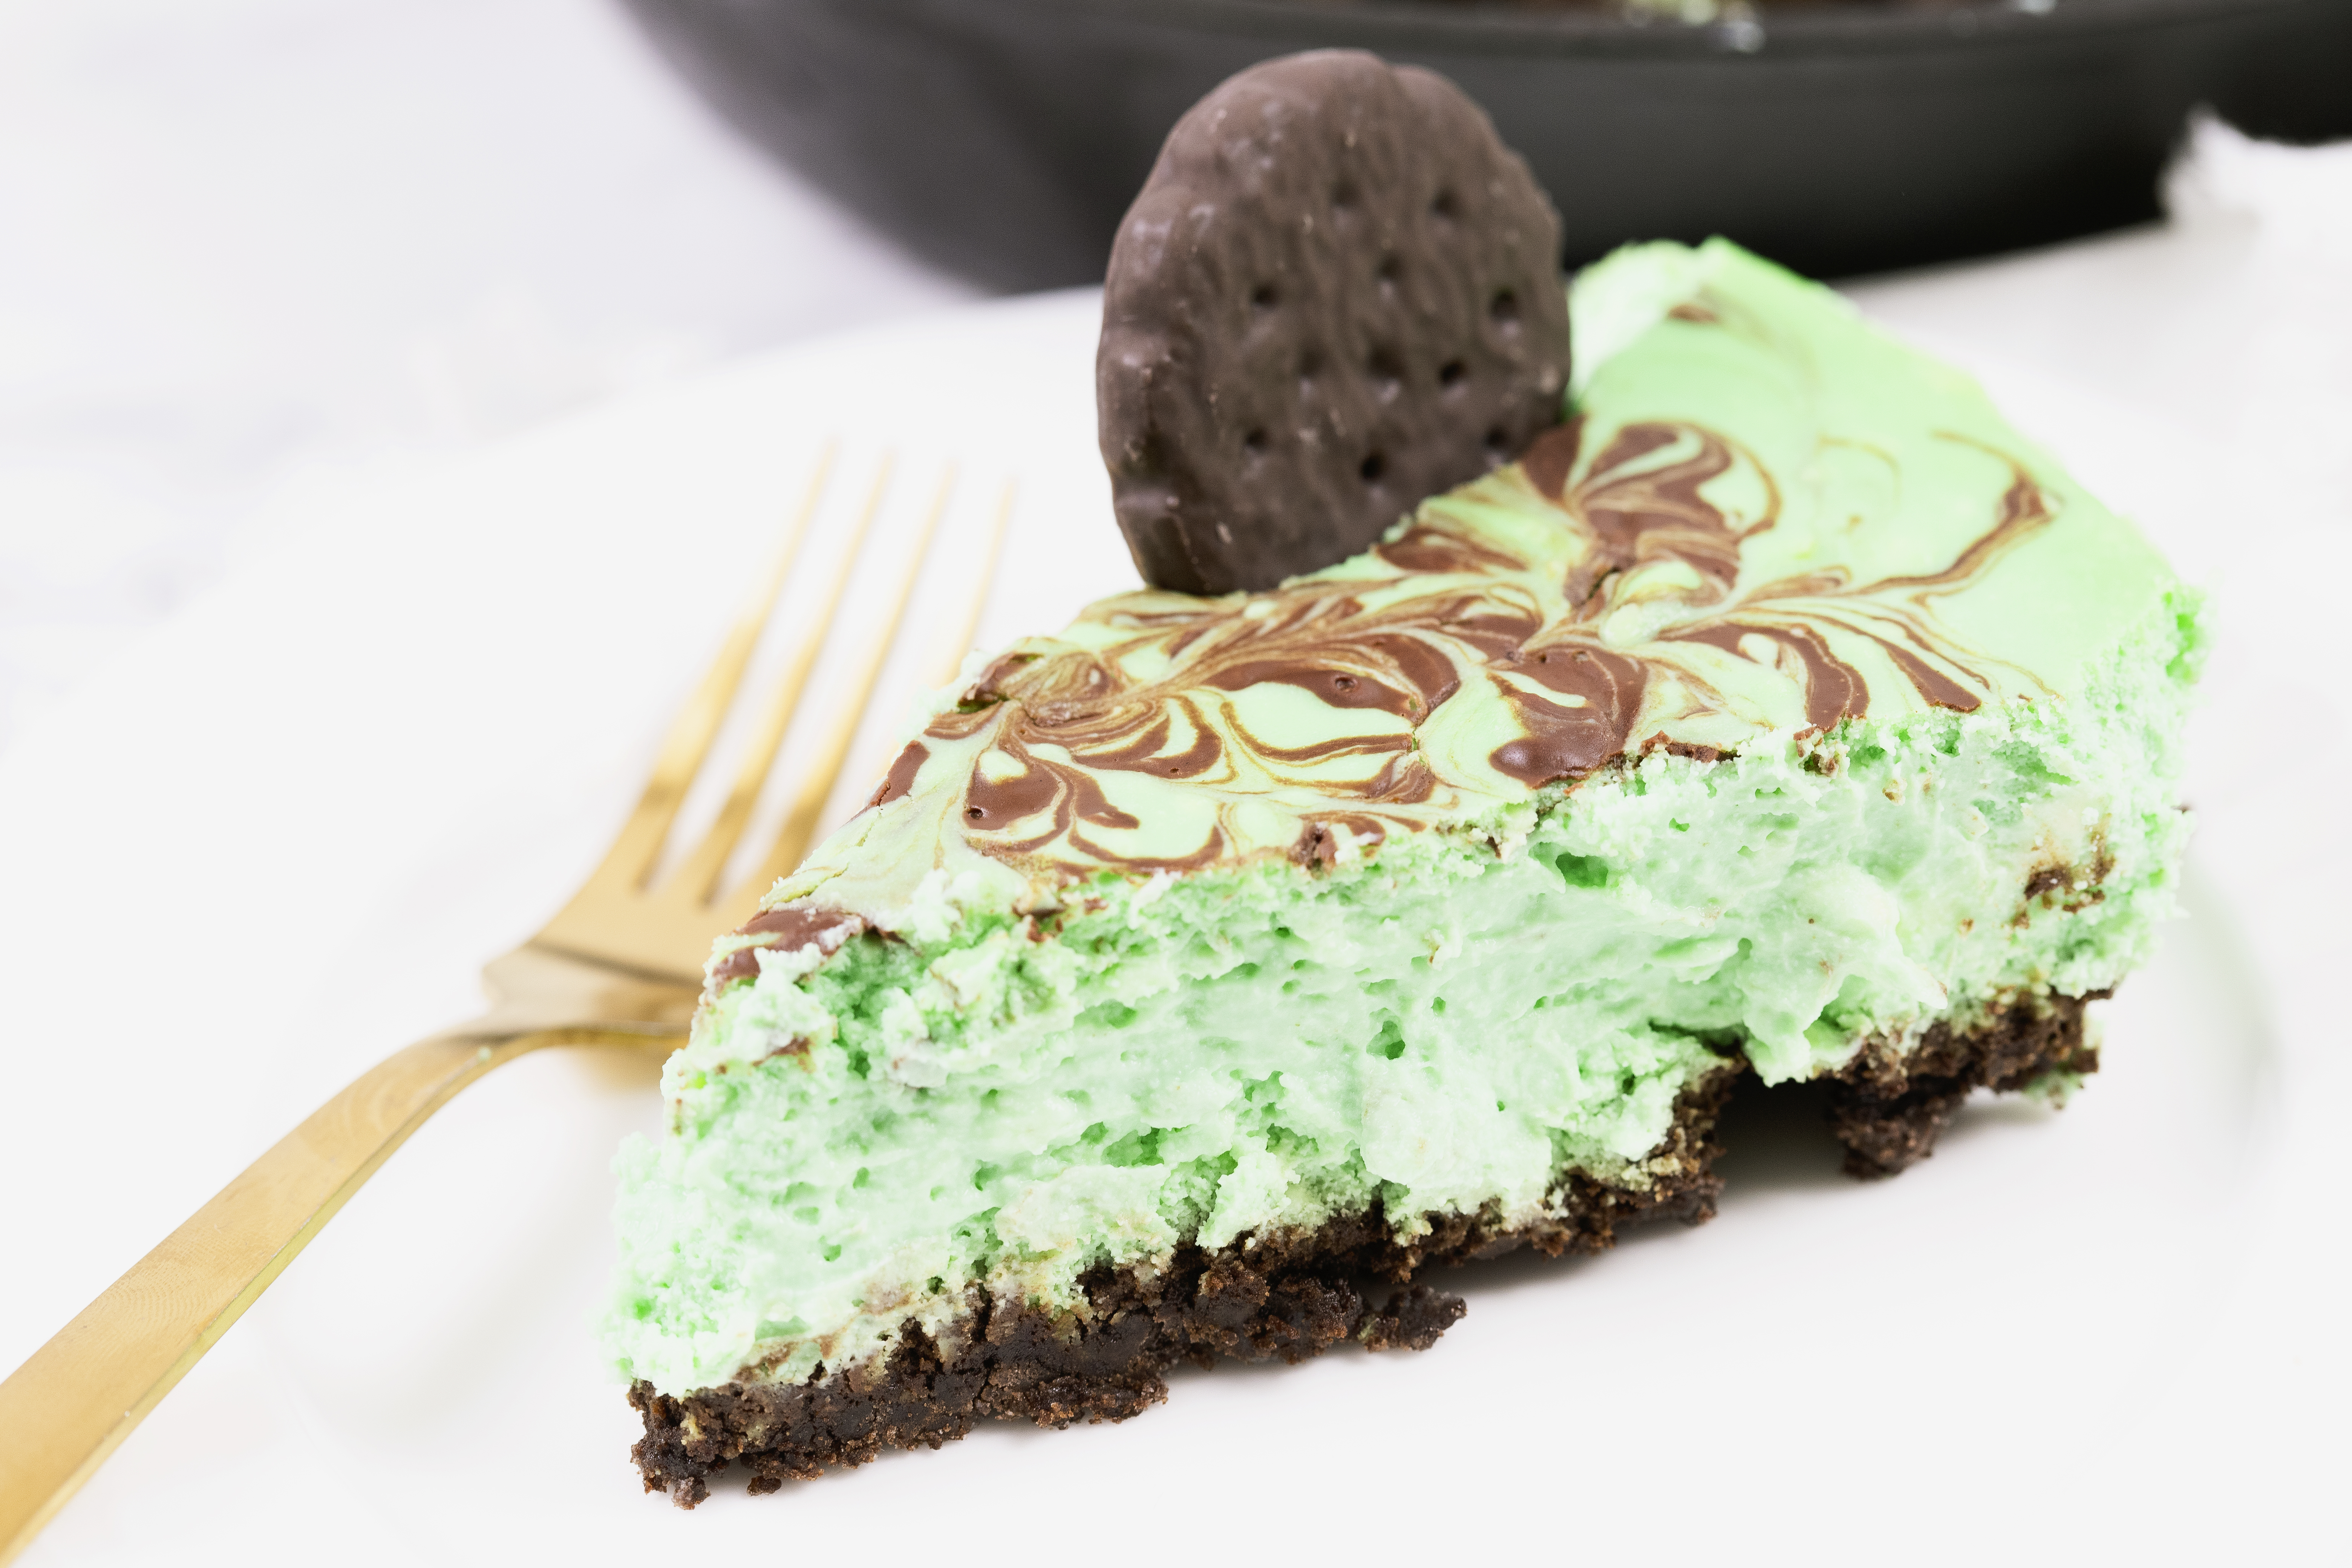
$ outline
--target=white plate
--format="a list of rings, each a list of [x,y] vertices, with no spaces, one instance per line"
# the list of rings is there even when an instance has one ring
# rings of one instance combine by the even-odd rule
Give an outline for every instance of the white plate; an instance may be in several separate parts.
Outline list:
[[[1739,1112],[1719,1219],[1638,1234],[1612,1256],[1570,1265],[1512,1262],[1464,1272],[1471,1310],[1434,1352],[1178,1375],[1172,1402],[1136,1422],[1076,1431],[995,1430],[761,1500],[723,1485],[691,1516],[645,1495],[627,1465],[628,1412],[589,1327],[606,1287],[610,1152],[656,1118],[651,1062],[552,1053],[506,1070],[464,1096],[397,1157],[58,1521],[27,1563],[643,1563],[663,1552],[751,1559],[1269,1556],[1279,1548],[1390,1555],[1935,1560],[2137,1540],[2140,1552],[2326,1526],[2298,1467],[2325,1458],[2323,1413],[2249,1324],[2299,1329],[2246,1282],[2314,1276],[2281,1231],[2283,1101],[2304,1057],[2284,1047],[2224,874],[2191,868],[2188,919],[2105,1010],[2107,1064],[2062,1115],[2014,1102],[1971,1105],[1929,1163],[1871,1186],[1835,1174],[1836,1154],[1802,1098]],[[1094,309],[1086,292],[971,309],[797,351],[548,431],[362,511],[320,523],[106,669],[0,764],[0,1364],[12,1364],[288,1124],[376,1057],[460,1014],[480,959],[532,930],[588,866],[631,798],[664,719],[708,655],[825,437],[842,438],[842,484],[899,454],[883,527],[904,529],[948,460],[959,468],[943,559],[916,621],[934,645],[896,663],[886,707],[898,711],[932,659],[960,566],[1007,475],[1021,485],[985,640],[1056,623],[1093,595],[1129,584],[1092,443]],[[2061,389],[2028,388],[2042,434],[2069,420],[2126,472],[2111,414]],[[867,727],[861,756],[887,754],[887,721]]]

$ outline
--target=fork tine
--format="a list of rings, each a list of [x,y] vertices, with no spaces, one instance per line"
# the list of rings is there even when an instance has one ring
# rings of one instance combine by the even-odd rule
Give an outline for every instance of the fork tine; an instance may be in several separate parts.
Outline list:
[[[715,934],[751,915],[763,893],[805,855],[900,633],[930,549],[954,493],[955,468],[944,469],[899,576],[888,611],[858,668],[841,681],[843,703],[812,752],[810,767],[758,872],[722,897],[720,878],[753,809],[830,630],[884,497],[892,465],[885,457],[837,563],[816,624],[795,649],[791,669],[775,694],[716,827],[688,857],[678,874],[647,885],[696,768],[704,761],[768,616],[776,613],[782,579],[798,555],[835,464],[837,448],[830,444],[784,552],[755,610],[735,631],[671,734],[638,809],[604,862],[528,946],[681,985],[701,977]],[[992,585],[1007,532],[1014,489],[1009,482],[1000,494],[982,560],[960,623],[961,643],[969,645]]]
[[[822,813],[837,783],[883,668],[892,649],[937,528],[948,506],[957,475],[951,464],[945,470],[898,584],[895,602],[820,750],[816,752],[776,838],[761,865],[728,902],[744,918],[775,881],[795,869],[810,845]],[[992,584],[1012,488],[1005,488],[994,538],[973,595],[973,617]]]
[[[839,443],[829,440],[822,450],[783,545],[758,595],[730,630],[719,654],[666,736],[646,786],[605,858],[590,879],[591,886],[617,879],[633,889],[644,886],[651,875],[687,792],[719,732],[756,646],[800,552],[811,521],[829,481]]]
[[[811,671],[823,649],[873,522],[888,490],[894,458],[887,452],[879,460],[866,498],[814,616],[773,691],[766,714],[718,816],[668,884],[696,903],[713,898],[730,858],[753,812],[782,743],[806,689]]]
[[[1007,535],[1016,489],[1015,481],[1008,479],[1001,489],[988,539],[980,565],[976,585],[956,638],[950,645],[944,666],[932,684],[934,688],[945,685],[960,672],[964,658],[977,642],[978,632]]]

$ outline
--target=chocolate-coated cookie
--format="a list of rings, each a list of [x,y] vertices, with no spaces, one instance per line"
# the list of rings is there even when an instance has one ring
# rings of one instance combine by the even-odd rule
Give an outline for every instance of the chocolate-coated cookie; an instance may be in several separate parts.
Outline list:
[[[1445,79],[1360,52],[1330,50],[1285,57],[1230,78],[1180,121],[1119,230],[1109,268],[1097,374],[1101,447],[1112,477],[1117,515],[1142,575],[1154,586],[1202,594],[1263,589],[1362,551],[1415,505],[1507,459],[1559,417],[1570,354],[1557,215],[1522,161],[1501,143],[1486,114]]]

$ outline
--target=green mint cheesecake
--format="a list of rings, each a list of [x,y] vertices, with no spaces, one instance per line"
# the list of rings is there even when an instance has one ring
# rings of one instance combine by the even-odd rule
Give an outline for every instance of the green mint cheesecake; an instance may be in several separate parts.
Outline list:
[[[622,1152],[621,1278],[604,1338],[647,1427],[636,1455],[646,1483],[690,1505],[730,1461],[761,1491],[892,1446],[939,1445],[990,1416],[1056,1424],[1131,1415],[1161,1398],[1173,1363],[1430,1343],[1462,1308],[1421,1282],[1431,1268],[1529,1245],[1552,1255],[1599,1251],[1629,1222],[1712,1212],[1711,1121],[1734,1079],[1833,1082],[1833,1122],[1858,1175],[1900,1170],[1974,1087],[2062,1095],[2097,1064],[2083,1010],[2145,958],[2179,876],[2181,727],[2200,657],[2198,603],[2146,541],[2006,423],[1971,380],[1873,329],[1835,296],[1721,242],[1626,249],[1576,279],[1570,415],[1511,463],[1421,505],[1368,552],[1265,591],[1205,598],[1144,590],[1095,604],[1061,634],[1020,641],[941,700],[873,799],[718,947],[690,1041],[666,1068],[667,1129]]]

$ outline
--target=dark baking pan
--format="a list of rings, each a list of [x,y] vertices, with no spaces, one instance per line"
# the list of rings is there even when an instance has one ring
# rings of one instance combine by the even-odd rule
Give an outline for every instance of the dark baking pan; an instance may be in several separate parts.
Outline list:
[[[1355,46],[1446,73],[1485,105],[1560,207],[1570,263],[1632,238],[1728,236],[1800,269],[1825,277],[1878,270],[2052,241],[2155,216],[2160,172],[2199,103],[2255,134],[2305,142],[2352,134],[2352,0],[2027,0],[1994,5],[1769,7],[1719,24],[1633,23],[1610,12],[1368,0],[625,0],[663,51],[743,131],[922,256],[982,283],[1013,290],[1100,279],[1114,229],[1177,116],[1224,77],[1257,60],[1306,47]]]

